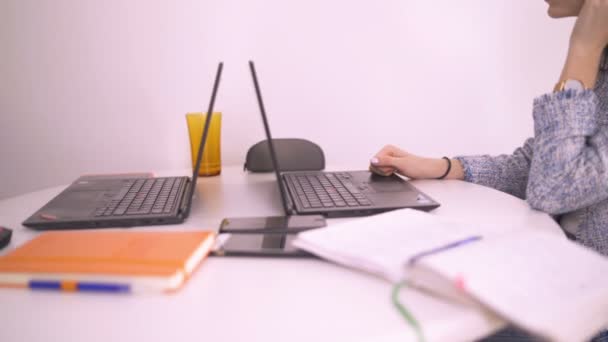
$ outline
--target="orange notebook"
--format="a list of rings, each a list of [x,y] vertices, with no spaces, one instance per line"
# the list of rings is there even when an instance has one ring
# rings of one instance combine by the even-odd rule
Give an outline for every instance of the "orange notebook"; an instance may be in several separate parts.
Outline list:
[[[43,233],[10,253],[0,258],[0,287],[12,287],[71,291],[116,292],[171,291],[179,288],[208,254],[215,240],[215,234],[209,231],[175,232],[160,231],[156,232],[116,231],[60,231]]]

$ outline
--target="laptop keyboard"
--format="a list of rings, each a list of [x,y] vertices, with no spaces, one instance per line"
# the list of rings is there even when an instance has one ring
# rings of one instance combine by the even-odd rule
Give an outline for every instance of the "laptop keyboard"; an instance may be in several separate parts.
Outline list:
[[[292,185],[300,202],[304,208],[334,208],[357,207],[365,207],[369,206],[373,203],[352,183],[350,174],[343,172],[337,172],[335,173],[327,173],[306,175],[304,174],[286,174],[286,178]]]
[[[185,178],[174,178],[157,178],[135,179],[126,181],[117,195],[104,207],[98,208],[95,213],[95,216],[114,216],[133,215],[156,214],[167,214],[172,212],[177,202],[178,192]]]

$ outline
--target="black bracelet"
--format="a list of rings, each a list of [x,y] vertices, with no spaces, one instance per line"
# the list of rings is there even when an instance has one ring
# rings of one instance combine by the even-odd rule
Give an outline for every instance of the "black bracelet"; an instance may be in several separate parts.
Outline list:
[[[447,169],[443,175],[439,177],[435,178],[439,180],[440,180],[445,178],[449,173],[451,169],[451,161],[447,156],[446,158],[445,156],[441,158],[446,160],[448,164]]]

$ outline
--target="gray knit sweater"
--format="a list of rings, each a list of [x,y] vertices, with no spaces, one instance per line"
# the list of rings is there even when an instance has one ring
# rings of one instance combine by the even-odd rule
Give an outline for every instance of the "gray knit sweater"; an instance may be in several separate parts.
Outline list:
[[[594,89],[581,92],[566,91],[544,95],[535,99],[533,108],[534,130],[534,137],[526,140],[524,146],[515,150],[512,155],[487,156],[465,156],[455,157],[463,164],[465,180],[497,189],[526,200],[532,208],[554,215],[563,229],[579,242],[603,254],[608,256],[608,47],[602,58],[597,84]]]

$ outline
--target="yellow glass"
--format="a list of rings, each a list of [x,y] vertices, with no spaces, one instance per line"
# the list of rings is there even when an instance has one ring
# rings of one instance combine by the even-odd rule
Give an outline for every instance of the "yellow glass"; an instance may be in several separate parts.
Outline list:
[[[221,174],[221,151],[220,147],[221,135],[221,112],[214,112],[211,118],[210,126],[201,161],[201,166],[199,172],[199,176],[212,176]],[[206,114],[202,113],[187,113],[186,118],[188,126],[190,140],[192,165],[194,168],[206,118]]]

